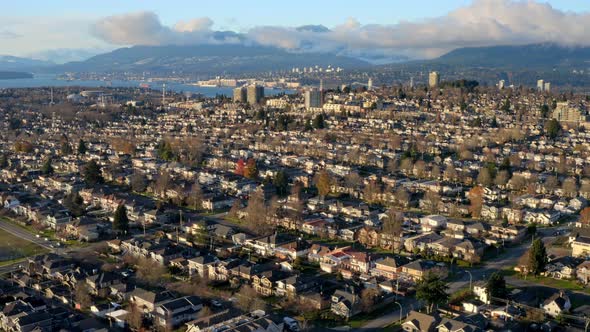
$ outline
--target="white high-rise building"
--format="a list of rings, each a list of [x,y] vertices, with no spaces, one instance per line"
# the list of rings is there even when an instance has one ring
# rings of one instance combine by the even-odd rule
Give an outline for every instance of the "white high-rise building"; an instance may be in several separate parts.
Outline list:
[[[543,87],[544,92],[550,92],[551,90],[551,83],[549,82],[545,82],[544,85],[544,89]]]
[[[434,88],[438,86],[440,82],[440,76],[438,72],[434,71],[429,73],[429,86],[430,88]]]
[[[504,89],[505,87],[505,80],[500,80],[498,84],[498,88],[500,89]]]
[[[543,81],[542,79],[537,81],[537,90],[539,91],[543,91],[544,89],[544,79]]]
[[[372,78],[369,78],[367,84],[367,88],[368,90],[372,90],[373,86],[373,83]]]

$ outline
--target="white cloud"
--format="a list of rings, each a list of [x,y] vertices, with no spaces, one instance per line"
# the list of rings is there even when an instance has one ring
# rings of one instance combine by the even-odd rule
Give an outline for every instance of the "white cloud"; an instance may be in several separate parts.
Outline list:
[[[532,1],[494,0],[477,0],[472,4],[454,11],[443,17],[426,19],[419,22],[402,22],[391,25],[362,25],[353,18],[325,33],[316,33],[281,27],[263,27],[250,30],[247,34],[251,39],[266,45],[277,45],[294,50],[303,49],[322,51],[337,51],[350,54],[372,50],[392,54],[403,54],[418,57],[435,57],[456,48],[463,47],[524,44],[550,42],[566,45],[590,45],[590,13],[561,12],[547,4]]]
[[[210,18],[206,17],[201,17],[203,18],[198,18],[187,21],[180,21],[174,25],[174,29],[179,32],[191,32],[209,30],[213,26],[213,22]]]
[[[212,20],[206,17],[193,19],[188,21],[180,21],[173,27],[169,27],[162,25],[158,17],[155,13],[146,11],[132,13],[112,16],[101,19],[94,24],[91,31],[96,37],[100,38],[109,43],[117,45],[154,45],[177,44],[184,44],[208,42],[212,33],[210,29],[213,24]]]
[[[0,30],[0,39],[13,39],[22,37],[22,35],[16,33],[10,30]]]
[[[259,26],[241,29],[239,33],[228,31],[221,32],[213,30],[213,21],[205,16],[175,23],[169,26],[162,24],[157,14],[147,11],[137,12],[100,18],[90,17],[1,17],[0,38],[4,48],[13,54],[25,54],[50,49],[68,48],[85,49],[104,49],[118,46],[213,43],[256,43],[283,48],[295,52],[331,52],[348,55],[365,56],[373,54],[383,57],[401,55],[417,58],[431,58],[456,48],[471,46],[511,45],[547,42],[552,42],[561,44],[590,46],[590,13],[563,12],[547,4],[531,0],[475,0],[472,4],[455,10],[443,16],[414,21],[404,21],[393,24],[363,24],[353,17],[340,24],[327,29],[322,26],[307,26],[303,28],[284,26]]]
[[[96,17],[85,17],[80,15],[55,17],[41,16],[22,17],[16,16],[4,16],[0,15],[0,31],[8,31],[11,33],[7,36],[0,33],[0,42],[2,46],[0,53],[26,57],[48,50],[77,48],[75,49],[110,49],[113,45],[109,45],[102,40],[94,37],[89,34],[89,30],[92,23],[96,21]]]

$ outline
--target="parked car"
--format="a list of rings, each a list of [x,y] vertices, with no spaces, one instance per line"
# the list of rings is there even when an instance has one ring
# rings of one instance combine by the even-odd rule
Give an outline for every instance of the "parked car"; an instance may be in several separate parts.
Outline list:
[[[300,331],[298,321],[290,317],[284,317],[283,321],[285,325],[289,331],[296,332]]]

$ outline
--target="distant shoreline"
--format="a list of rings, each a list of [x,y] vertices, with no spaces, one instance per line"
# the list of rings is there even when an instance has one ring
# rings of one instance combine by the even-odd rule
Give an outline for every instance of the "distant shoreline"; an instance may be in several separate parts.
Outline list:
[[[131,80],[114,80],[110,81],[92,80],[68,80],[60,79],[54,75],[41,74],[37,75],[15,79],[0,80],[0,89],[37,88],[45,88],[52,87],[56,88],[65,87],[98,88],[122,87],[123,88],[141,88],[140,85],[146,82]],[[232,96],[233,92],[233,88],[227,87],[203,87],[180,83],[172,82],[166,82],[166,89],[177,93],[186,92],[201,94],[207,97],[213,97],[220,95]],[[266,88],[266,94],[270,96],[282,93],[292,93],[294,90],[282,89],[274,89]],[[163,82],[151,83],[150,89],[160,90]]]
[[[5,71],[0,71],[0,80],[24,79],[30,79],[34,77],[33,74],[25,72]]]

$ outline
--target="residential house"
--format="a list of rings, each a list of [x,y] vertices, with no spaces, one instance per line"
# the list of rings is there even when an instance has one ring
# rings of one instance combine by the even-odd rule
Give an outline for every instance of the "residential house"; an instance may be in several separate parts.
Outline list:
[[[269,271],[265,271],[252,277],[252,284],[255,291],[263,296],[271,296],[275,294],[275,289],[277,282],[286,279],[287,275],[284,271],[270,270]]]
[[[487,287],[487,283],[484,281],[477,281],[473,286],[473,292],[474,294],[477,298],[478,299],[484,303],[489,304],[490,302],[490,298]]]
[[[188,271],[190,276],[197,275],[200,277],[205,277],[209,276],[209,269],[213,267],[219,260],[215,255],[207,254],[188,259]]]
[[[405,250],[409,252],[420,251],[427,249],[428,244],[441,240],[444,237],[435,233],[425,233],[406,238],[404,242],[404,246]]]
[[[457,258],[471,263],[475,263],[480,262],[483,256],[484,252],[486,246],[482,242],[466,239],[454,246],[452,255]]]
[[[568,312],[571,307],[571,303],[569,297],[562,291],[554,294],[543,302],[542,307],[546,314],[553,317],[556,317],[563,313]]]
[[[186,296],[166,302],[156,307],[155,312],[155,324],[160,327],[175,329],[184,323],[196,319],[198,312],[203,308],[202,301],[197,296]]]
[[[590,256],[590,228],[574,228],[570,235],[569,242],[571,243],[572,251],[572,256],[577,257],[586,258]]]
[[[370,274],[374,276],[383,277],[387,279],[396,279],[398,274],[402,271],[402,265],[407,264],[407,260],[402,257],[396,256],[394,257],[386,257],[382,259],[375,261],[375,267],[370,270]]]
[[[137,288],[133,290],[128,300],[135,305],[138,309],[147,314],[153,312],[155,308],[164,303],[173,300],[174,296],[168,291],[154,292],[146,290],[142,288]]]
[[[569,256],[565,256],[554,260],[552,260],[546,264],[544,273],[542,274],[546,276],[557,279],[573,279],[575,276],[576,268],[580,263],[579,259],[576,259]]]
[[[122,276],[114,272],[104,271],[86,278],[86,282],[88,285],[92,294],[103,296],[106,296],[110,294],[110,287],[122,283]]]
[[[409,279],[416,281],[420,280],[428,273],[434,273],[444,278],[448,275],[448,269],[444,263],[438,263],[421,259],[417,260],[402,266],[402,271],[403,275]]]
[[[575,275],[576,275],[577,280],[584,284],[586,284],[590,283],[590,261],[584,261],[576,267]]]
[[[311,247],[307,256],[307,258],[310,262],[314,262],[319,263],[322,259],[322,257],[330,253],[333,250],[329,247],[324,245],[314,243]]]
[[[335,314],[342,317],[347,319],[361,312],[361,305],[360,296],[356,294],[354,290],[344,290],[340,289],[335,291],[331,298],[331,311]]]
[[[320,284],[320,279],[316,276],[298,275],[294,275],[281,280],[276,281],[275,295],[280,296],[285,296],[293,298],[298,296],[302,293],[314,288]]]
[[[441,321],[437,324],[435,328],[437,332],[481,332],[482,330],[477,326],[455,319],[448,318],[444,316]]]
[[[422,227],[423,231],[427,232],[437,230],[446,227],[447,219],[446,217],[439,215],[429,215],[424,217],[420,218],[420,223]]]
[[[297,238],[288,234],[278,233],[274,233],[274,234],[246,240],[245,246],[250,249],[263,256],[273,256],[274,252],[277,247],[289,245],[296,244]]]
[[[431,332],[435,331],[435,327],[440,319],[437,315],[430,315],[411,310],[408,315],[402,324],[402,329],[407,332]]]

